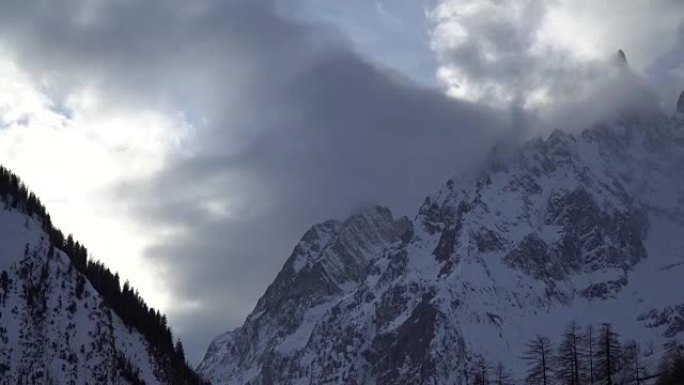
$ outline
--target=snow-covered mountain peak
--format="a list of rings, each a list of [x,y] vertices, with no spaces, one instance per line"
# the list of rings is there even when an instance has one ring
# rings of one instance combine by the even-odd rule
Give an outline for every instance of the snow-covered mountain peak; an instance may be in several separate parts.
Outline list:
[[[406,218],[394,219],[389,209],[378,206],[374,206],[356,212],[342,222],[331,220],[316,225],[306,232],[299,243],[295,247],[293,253],[286,263],[284,270],[291,274],[304,275],[312,271],[319,271],[339,287],[349,281],[357,281],[365,275],[364,270],[370,261],[368,256],[378,252],[388,245],[397,241],[399,236],[405,231],[408,222]]]
[[[408,218],[394,218],[389,209],[377,205],[356,212],[342,222],[331,220],[315,225],[304,234],[273,283],[268,288],[242,327],[219,336],[212,342],[200,367],[210,377],[217,377],[238,375],[246,379],[250,374],[239,374],[237,368],[247,368],[270,351],[287,352],[295,351],[307,343],[316,319],[326,312],[332,299],[343,297],[353,290],[365,279],[371,258],[398,241],[408,228]],[[246,342],[256,338],[261,341],[257,346]]]
[[[684,170],[684,120],[659,117],[650,120],[632,119],[609,125],[600,125],[576,134],[555,131],[546,138],[529,141],[515,150],[495,153],[496,158],[478,172],[454,177],[422,203],[413,221],[398,224],[380,211],[316,229],[315,243],[304,238],[242,327],[215,340],[199,369],[218,384],[391,384],[462,384],[464,371],[475,356],[506,364],[517,376],[523,372],[519,358],[526,341],[536,334],[557,336],[571,319],[585,325],[611,321],[619,332],[646,344],[661,344],[682,332],[677,309],[683,309],[681,275],[684,258]]]

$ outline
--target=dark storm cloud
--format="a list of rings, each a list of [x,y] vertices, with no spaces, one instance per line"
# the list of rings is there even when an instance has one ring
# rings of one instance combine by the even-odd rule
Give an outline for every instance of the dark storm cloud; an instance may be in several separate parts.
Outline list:
[[[436,91],[418,87],[402,75],[375,65],[358,56],[335,30],[285,19],[269,1],[188,2],[160,1],[91,2],[63,0],[29,6],[24,2],[6,2],[0,19],[1,31],[22,65],[38,76],[50,77],[51,92],[58,98],[76,84],[92,84],[104,90],[108,102],[123,109],[131,107],[160,109],[172,114],[182,111],[197,128],[186,149],[152,180],[122,186],[113,193],[132,207],[131,214],[150,228],[173,228],[175,233],[146,252],[162,270],[179,306],[170,310],[171,321],[184,339],[187,351],[196,362],[213,336],[238,324],[281,266],[301,234],[314,223],[332,217],[344,217],[355,208],[370,203],[386,204],[401,212],[412,213],[422,199],[455,172],[477,165],[489,146],[509,131],[504,114],[476,105],[449,100]]]
[[[273,88],[266,99],[257,101],[257,110],[245,120],[259,131],[244,147],[228,155],[221,154],[220,148],[231,146],[232,131],[216,132],[201,139],[214,156],[197,155],[170,165],[164,174],[145,188],[152,205],[138,209],[142,216],[181,229],[179,237],[150,250],[150,256],[166,266],[179,296],[201,300],[201,312],[211,312],[213,317],[199,317],[195,314],[177,315],[178,326],[185,329],[204,321],[208,324],[195,332],[205,334],[193,341],[203,348],[216,331],[239,324],[246,312],[273,278],[300,236],[314,223],[332,217],[342,218],[359,206],[370,203],[386,204],[402,213],[413,213],[425,195],[432,192],[453,173],[478,165],[491,144],[513,130],[504,127],[503,117],[489,109],[450,100],[433,91],[415,87],[396,75],[374,67],[341,48],[335,53],[317,57],[282,87]],[[228,204],[227,217],[217,219],[206,207],[209,200]]]

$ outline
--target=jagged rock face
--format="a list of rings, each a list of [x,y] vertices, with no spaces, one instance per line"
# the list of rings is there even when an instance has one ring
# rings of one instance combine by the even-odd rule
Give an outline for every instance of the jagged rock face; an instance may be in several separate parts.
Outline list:
[[[145,339],[138,333],[128,329],[106,305],[84,276],[76,271],[67,255],[52,246],[39,221],[15,210],[6,208],[4,203],[0,203],[0,384],[137,384],[136,380],[142,380],[149,384],[169,383],[160,379],[161,372]]]
[[[677,103],[677,112],[682,113],[684,113],[684,91],[680,93]]]
[[[545,140],[527,142],[514,156],[477,174],[454,178],[440,191],[426,199],[411,223],[386,220],[382,226],[367,226],[372,235],[386,228],[388,237],[353,237],[362,240],[352,256],[326,252],[340,232],[336,221],[316,226],[301,241],[277,278],[242,327],[214,339],[199,369],[217,384],[460,384],[470,355],[477,354],[508,365],[518,376],[523,371],[519,358],[525,342],[537,333],[556,337],[573,318],[581,324],[611,322],[624,334],[642,342],[659,344],[683,331],[681,319],[684,259],[684,121],[664,119],[647,123],[601,126],[573,136],[558,131]]]
[[[342,298],[364,281],[367,275],[371,258],[382,252],[387,246],[398,241],[408,226],[408,218],[394,219],[390,211],[381,207],[373,207],[353,215],[344,222],[330,221],[313,226],[302,238],[283,268],[241,328],[218,337],[211,345],[205,361],[200,366],[214,377],[229,375],[242,376],[241,372],[249,370],[257,361],[262,370],[259,376],[264,383],[277,380],[282,368],[292,364],[293,360],[287,358],[288,354],[304,346],[316,320],[327,311],[335,298]],[[256,340],[261,340],[260,346],[251,343]],[[211,362],[212,358],[221,362]]]

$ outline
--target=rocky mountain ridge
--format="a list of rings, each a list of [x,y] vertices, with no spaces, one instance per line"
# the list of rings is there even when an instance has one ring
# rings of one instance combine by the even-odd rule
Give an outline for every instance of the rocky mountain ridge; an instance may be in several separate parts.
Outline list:
[[[524,371],[519,358],[525,342],[536,334],[558,335],[571,319],[585,325],[611,321],[620,332],[643,343],[661,345],[682,332],[683,284],[680,279],[684,262],[684,172],[684,121],[683,117],[626,120],[615,125],[600,125],[574,135],[556,131],[547,138],[529,141],[511,156],[492,160],[485,170],[453,179],[423,202],[413,220],[394,220],[386,209],[374,208],[364,213],[367,234],[386,233],[386,237],[358,235],[359,247],[347,246],[353,257],[343,257],[327,245],[339,238],[337,221],[314,226],[298,244],[283,269],[242,327],[215,338],[198,370],[217,384],[449,384],[462,383],[464,371],[474,354],[508,365],[518,377]]]

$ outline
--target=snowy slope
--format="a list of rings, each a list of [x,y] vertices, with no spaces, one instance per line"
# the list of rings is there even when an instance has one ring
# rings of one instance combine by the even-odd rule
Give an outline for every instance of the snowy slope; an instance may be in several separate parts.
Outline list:
[[[583,325],[613,322],[617,331],[646,345],[660,346],[684,330],[684,167],[684,118],[680,116],[599,126],[574,135],[556,131],[546,139],[530,141],[511,156],[493,156],[488,166],[479,172],[455,178],[424,201],[413,221],[392,227],[392,219],[364,229],[370,234],[393,227],[396,233],[356,248],[359,255],[345,259],[326,251],[337,236],[338,223],[330,222],[315,226],[304,236],[283,269],[242,327],[215,338],[198,370],[217,384],[449,384],[460,383],[469,357],[480,354],[493,362],[502,361],[519,377],[524,368],[519,358],[525,342],[537,334],[557,337],[572,319]],[[372,210],[364,215],[373,217],[378,214]],[[325,267],[313,275],[316,266]]]
[[[54,247],[42,221],[37,215],[29,215],[9,202],[15,202],[14,197],[6,196],[0,199],[0,384],[122,384],[186,384],[185,378],[169,378],[161,360],[166,358],[135,329],[127,326],[106,304],[87,278],[76,270],[68,255]]]
[[[207,357],[201,367],[214,378],[233,376],[246,383],[262,369],[253,367],[253,362],[274,354],[274,362],[267,362],[263,369],[267,371],[280,372],[278,356],[295,354],[305,348],[317,322],[325,315],[336,302],[353,292],[365,279],[370,258],[380,253],[389,245],[396,242],[408,226],[407,218],[394,219],[387,208],[373,207],[352,216],[344,222],[330,221],[312,227],[304,236],[273,283],[259,301],[243,327],[220,336],[211,344]]]

